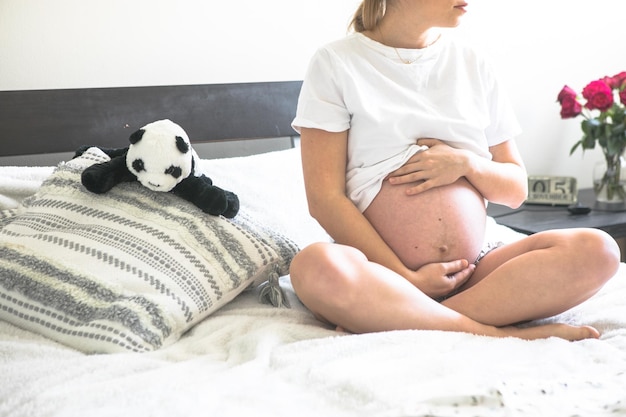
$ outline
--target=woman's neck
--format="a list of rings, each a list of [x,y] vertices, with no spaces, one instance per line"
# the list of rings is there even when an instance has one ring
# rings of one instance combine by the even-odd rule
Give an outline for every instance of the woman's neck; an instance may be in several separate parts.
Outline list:
[[[441,33],[435,28],[421,28],[417,25],[413,25],[406,27],[401,24],[389,24],[384,18],[374,30],[364,33],[369,37],[385,45],[396,48],[415,49],[421,49],[429,46],[436,42]]]

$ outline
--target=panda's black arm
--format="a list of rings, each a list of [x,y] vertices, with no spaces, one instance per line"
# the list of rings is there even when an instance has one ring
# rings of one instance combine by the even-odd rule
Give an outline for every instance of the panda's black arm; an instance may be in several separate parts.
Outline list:
[[[81,180],[84,186],[90,191],[94,193],[101,194],[107,192],[116,185],[122,182],[127,182],[134,181],[138,178],[127,169],[126,160],[125,155],[115,157],[106,162],[92,165],[84,170],[81,176]]]
[[[231,218],[235,216],[239,209],[239,201],[237,196],[233,193],[212,185],[212,181],[207,177],[203,175],[199,177],[191,175],[180,182],[172,191],[175,194],[186,200],[191,202],[206,213],[213,215],[222,215],[226,217]]]

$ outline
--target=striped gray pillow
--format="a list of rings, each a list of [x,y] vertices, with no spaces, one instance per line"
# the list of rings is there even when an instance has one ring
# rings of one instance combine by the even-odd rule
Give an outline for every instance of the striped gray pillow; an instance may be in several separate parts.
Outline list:
[[[173,343],[187,330],[228,302],[247,287],[260,284],[272,274],[286,275],[291,260],[298,248],[291,240],[263,227],[262,221],[254,219],[243,210],[233,219],[207,215],[190,203],[170,193],[155,193],[136,183],[120,184],[104,195],[91,194],[81,185],[80,174],[88,165],[108,160],[108,156],[93,147],[80,157],[60,165],[37,193],[26,201],[22,210],[10,212],[0,223],[0,318],[85,352],[150,351]]]

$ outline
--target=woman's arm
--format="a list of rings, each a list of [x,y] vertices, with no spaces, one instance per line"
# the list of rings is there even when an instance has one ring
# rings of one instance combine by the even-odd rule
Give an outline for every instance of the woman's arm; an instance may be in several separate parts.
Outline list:
[[[470,159],[470,168],[465,176],[489,202],[506,205],[513,208],[518,208],[528,197],[528,182],[526,169],[514,140],[510,140],[488,148],[494,159],[490,160],[475,156]]]
[[[405,275],[407,270],[398,258],[385,243],[368,221],[346,195],[347,131],[335,133],[317,129],[301,128],[301,147],[303,171],[307,198],[310,213],[337,243],[353,246],[365,253],[369,260],[386,266],[398,273]]]
[[[388,246],[369,222],[347,196],[346,189],[347,131],[335,133],[317,129],[301,128],[301,147],[303,171],[307,198],[310,213],[336,242],[354,247],[362,251],[370,261],[383,265],[404,277],[427,294],[434,297],[447,294],[467,280],[473,270],[466,260],[462,260],[438,264],[429,264],[417,271],[409,270]]]
[[[489,148],[494,159],[491,160],[481,157],[469,151],[453,148],[436,139],[421,139],[416,143],[430,148],[415,155],[402,167],[390,174],[389,181],[393,184],[402,184],[412,182],[420,182],[407,190],[408,194],[416,194],[438,186],[451,184],[463,176],[489,201],[515,208],[522,204],[527,197],[528,188],[526,170],[516,145],[514,141],[510,140]]]

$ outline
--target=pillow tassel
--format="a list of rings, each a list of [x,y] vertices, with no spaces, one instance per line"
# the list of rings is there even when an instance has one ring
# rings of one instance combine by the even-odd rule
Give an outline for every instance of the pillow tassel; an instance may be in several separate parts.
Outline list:
[[[283,290],[280,286],[279,280],[280,276],[277,265],[275,265],[274,270],[269,275],[267,281],[263,282],[260,286],[259,300],[263,303],[267,304],[271,304],[275,307],[283,307],[290,308],[289,302]]]

